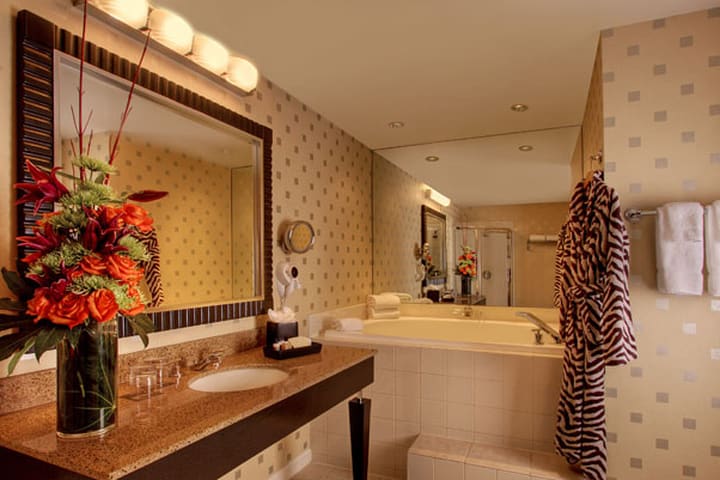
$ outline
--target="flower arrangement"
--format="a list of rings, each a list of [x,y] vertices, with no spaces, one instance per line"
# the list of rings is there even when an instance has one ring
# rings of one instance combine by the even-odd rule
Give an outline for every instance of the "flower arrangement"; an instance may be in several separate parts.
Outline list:
[[[32,349],[38,360],[44,352],[65,340],[74,348],[83,332],[98,324],[108,322],[119,314],[123,314],[147,347],[147,333],[153,330],[152,321],[144,312],[146,302],[138,287],[144,275],[142,263],[149,258],[143,243],[134,235],[152,229],[153,220],[143,208],[129,201],[151,201],[165,196],[166,192],[144,191],[129,195],[118,195],[109,186],[110,176],[116,172],[112,165],[118,153],[118,139],[129,114],[132,95],[147,47],[146,42],[107,163],[87,156],[92,144],[92,132],[86,135],[90,116],[85,121],[82,110],[84,50],[87,7],[85,3],[80,59],[78,115],[72,112],[78,140],[72,143],[74,156],[72,172],[64,172],[58,167],[46,171],[27,161],[26,166],[33,182],[15,184],[16,188],[24,192],[17,203],[32,202],[35,215],[43,204],[55,205],[55,211],[43,214],[34,227],[31,235],[17,237],[20,245],[32,251],[20,261],[25,265],[23,275],[2,268],[2,277],[17,299],[0,298],[0,360],[13,356],[7,368],[11,374],[22,355]],[[69,187],[59,180],[58,175],[67,180]]]
[[[476,253],[470,246],[461,246],[462,254],[458,258],[458,262],[456,266],[457,272],[464,277],[475,277],[477,273],[477,260]]]

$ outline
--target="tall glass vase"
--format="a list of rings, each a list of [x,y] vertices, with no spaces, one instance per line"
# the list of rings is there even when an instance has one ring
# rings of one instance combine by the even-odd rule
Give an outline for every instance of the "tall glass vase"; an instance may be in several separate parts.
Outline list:
[[[101,435],[113,428],[116,422],[117,398],[117,369],[118,339],[117,320],[114,319],[103,323],[92,321],[84,327],[74,348],[66,338],[57,345],[57,435],[62,438],[77,438]]]
[[[470,296],[472,293],[472,283],[473,277],[464,275],[461,275],[461,295],[466,296]]]

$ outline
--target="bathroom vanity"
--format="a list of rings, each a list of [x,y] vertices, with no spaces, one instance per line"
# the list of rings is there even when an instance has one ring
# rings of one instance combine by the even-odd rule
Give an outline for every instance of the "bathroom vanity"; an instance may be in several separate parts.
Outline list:
[[[199,376],[213,373],[185,371],[177,386],[165,387],[162,393],[142,400],[133,400],[129,387],[123,384],[120,389],[118,426],[103,437],[79,440],[61,440],[55,436],[55,407],[53,403],[0,416],[0,462],[3,478],[80,479],[216,479],[371,383],[373,379],[373,350],[325,345],[321,353],[282,361],[269,359],[257,348],[227,357],[220,370],[243,366],[269,366],[287,371],[288,379],[274,385],[250,390],[224,393],[202,392],[188,388],[188,383]],[[367,443],[367,430],[360,430],[352,445]],[[362,461],[362,451],[357,460]]]

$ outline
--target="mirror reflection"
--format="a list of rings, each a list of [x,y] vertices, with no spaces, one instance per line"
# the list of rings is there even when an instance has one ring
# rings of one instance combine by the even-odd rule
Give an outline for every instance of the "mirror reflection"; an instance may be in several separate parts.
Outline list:
[[[158,249],[156,258],[160,274],[161,295],[157,294],[154,286],[146,291],[154,306],[163,309],[257,297],[262,295],[260,240],[261,210],[261,169],[258,163],[261,140],[136,86],[130,115],[121,136],[116,164],[120,173],[112,177],[111,184],[119,191],[160,190],[169,192],[168,197],[143,205],[154,218]],[[124,81],[86,65],[84,104],[92,113],[90,128],[93,132],[92,156],[99,159],[107,158],[111,140],[115,137],[129,86]],[[77,60],[57,52],[55,88],[56,92],[56,158],[68,164],[73,155],[70,141],[77,137],[70,107],[77,108]]]
[[[374,219],[376,238],[374,279],[377,291],[405,291],[417,297],[426,295],[422,284],[412,281],[415,265],[405,237],[415,242],[427,232],[402,219],[405,210],[419,205],[442,211],[447,217],[448,235],[444,242],[448,254],[440,269],[448,274],[439,283],[441,288],[453,292],[455,297],[461,297],[461,280],[456,268],[458,257],[466,246],[477,254],[477,269],[471,285],[471,301],[495,305],[551,307],[554,276],[554,242],[534,240],[557,234],[566,217],[571,189],[581,170],[582,157],[579,146],[580,126],[572,126],[533,132],[521,132],[457,141],[377,150],[374,162]],[[439,206],[421,194],[429,186],[452,198],[454,203],[447,207]],[[384,242],[393,242],[398,248],[383,246]],[[427,156],[439,157],[434,161],[426,161]],[[529,144],[533,149],[519,148]],[[395,254],[405,260],[394,259]]]

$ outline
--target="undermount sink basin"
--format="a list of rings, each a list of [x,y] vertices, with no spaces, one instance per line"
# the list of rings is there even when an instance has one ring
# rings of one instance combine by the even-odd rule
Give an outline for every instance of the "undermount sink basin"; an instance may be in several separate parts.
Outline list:
[[[288,373],[282,370],[276,368],[254,367],[241,367],[237,368],[225,370],[203,376],[191,381],[188,386],[191,389],[204,392],[234,392],[248,390],[272,385],[283,381],[288,378]]]

